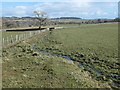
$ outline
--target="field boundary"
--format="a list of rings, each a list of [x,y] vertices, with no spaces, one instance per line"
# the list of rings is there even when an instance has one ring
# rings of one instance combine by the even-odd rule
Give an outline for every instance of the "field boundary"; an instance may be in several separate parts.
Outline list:
[[[45,28],[41,30],[34,31],[30,31],[30,32],[18,35],[13,36],[12,34],[10,37],[2,38],[2,42],[0,46],[5,47],[3,46],[7,46],[22,40],[32,37],[35,35],[37,35],[41,33],[42,32],[46,31],[47,30],[58,29],[62,29],[64,27],[54,27],[50,28]],[[14,31],[13,29],[12,32]],[[16,31],[15,30],[15,32],[16,32]]]

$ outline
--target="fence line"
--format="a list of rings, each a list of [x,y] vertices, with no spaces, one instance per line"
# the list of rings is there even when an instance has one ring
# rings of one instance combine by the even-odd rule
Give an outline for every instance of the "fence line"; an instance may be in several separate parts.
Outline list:
[[[41,33],[40,29],[39,31],[32,31],[28,33],[25,33],[17,35],[12,35],[8,37],[4,38],[2,38],[2,46],[8,45],[16,42],[27,38],[31,37],[40,33]],[[46,30],[47,30],[47,29],[46,28]]]
[[[50,28],[47,28],[41,31],[40,30],[36,31],[32,31],[28,33],[25,33],[17,35],[11,35],[10,37],[2,38],[2,46],[8,45],[16,42],[22,40],[33,36],[38,34],[47,30],[50,30]],[[56,27],[53,29],[62,29],[64,27]]]

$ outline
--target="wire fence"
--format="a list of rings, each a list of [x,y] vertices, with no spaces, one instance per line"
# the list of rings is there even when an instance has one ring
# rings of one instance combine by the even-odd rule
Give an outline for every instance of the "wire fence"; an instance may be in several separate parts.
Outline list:
[[[0,43],[0,46],[4,46],[9,45],[16,42],[20,41],[33,36],[38,34],[47,30],[50,30],[50,28],[45,28],[47,29],[35,31],[31,31],[26,33],[20,34],[16,35],[18,34],[14,35],[12,35],[8,37],[4,38],[2,38],[2,43]],[[56,27],[53,29],[62,29],[64,27]]]
[[[8,37],[4,38],[2,38],[2,46],[10,45],[11,44],[25,39],[33,36],[45,31],[45,30],[49,30],[50,29],[45,29],[41,31],[40,30],[36,31],[33,31],[26,33],[16,35],[18,34],[14,35],[12,35]]]

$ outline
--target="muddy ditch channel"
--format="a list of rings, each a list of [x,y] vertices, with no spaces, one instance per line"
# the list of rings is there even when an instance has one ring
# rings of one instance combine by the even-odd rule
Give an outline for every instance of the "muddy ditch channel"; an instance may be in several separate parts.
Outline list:
[[[48,55],[52,55],[60,57],[65,58],[68,60],[70,60],[74,62],[74,64],[75,62],[77,66],[82,68],[83,70],[87,71],[91,74],[94,79],[98,80],[102,81],[100,80],[104,81],[109,81],[106,79],[112,79],[112,77],[105,76],[105,75],[102,71],[98,70],[96,70],[93,66],[89,64],[89,65],[82,63],[74,59],[69,55],[65,55],[57,53],[55,53],[45,50],[43,50],[37,47],[39,45],[49,40],[47,38],[49,35],[45,37],[44,40],[41,41],[37,43],[32,45],[32,49],[36,50],[37,52],[41,52]],[[116,83],[113,81],[112,80],[113,85],[118,86],[118,83]],[[93,74],[95,75],[92,75]],[[104,79],[105,77],[105,80]]]

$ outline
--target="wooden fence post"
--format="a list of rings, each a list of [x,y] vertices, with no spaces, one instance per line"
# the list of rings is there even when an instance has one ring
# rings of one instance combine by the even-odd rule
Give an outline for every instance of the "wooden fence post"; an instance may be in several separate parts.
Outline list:
[[[18,39],[18,35],[16,35],[16,42]]]
[[[3,40],[2,44],[4,47],[4,37]]]
[[[12,34],[10,37],[10,43],[12,43]]]
[[[19,35],[19,40],[21,40],[21,35]]]
[[[7,36],[7,44],[9,44],[9,40]]]

